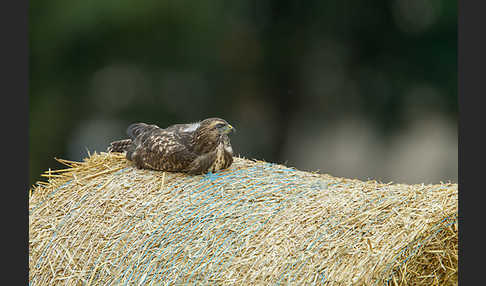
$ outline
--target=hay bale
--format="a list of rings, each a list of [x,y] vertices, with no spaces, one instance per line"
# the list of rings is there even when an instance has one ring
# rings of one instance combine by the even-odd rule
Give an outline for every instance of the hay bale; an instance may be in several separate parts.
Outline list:
[[[457,285],[457,184],[418,185],[390,184],[333,177],[329,175],[305,172],[279,165],[237,158],[229,169],[213,174],[195,176],[137,169],[120,154],[95,153],[82,162],[61,161],[70,167],[44,174],[50,181],[36,185],[29,198],[29,285],[175,285],[188,283],[218,285],[316,284],[335,285]]]

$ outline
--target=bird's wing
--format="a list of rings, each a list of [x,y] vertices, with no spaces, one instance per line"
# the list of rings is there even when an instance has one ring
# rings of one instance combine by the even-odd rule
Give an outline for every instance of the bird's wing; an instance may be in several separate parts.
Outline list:
[[[178,171],[185,169],[197,156],[193,151],[192,153],[187,138],[182,137],[180,133],[159,128],[151,130],[149,129],[139,133],[134,143],[135,147],[130,159],[134,161],[139,167],[145,168],[149,168],[157,170]]]
[[[141,134],[143,133],[147,134],[155,130],[159,129],[161,128],[156,125],[151,125],[143,123],[134,123],[130,125],[129,125],[126,131],[127,135],[133,140]]]

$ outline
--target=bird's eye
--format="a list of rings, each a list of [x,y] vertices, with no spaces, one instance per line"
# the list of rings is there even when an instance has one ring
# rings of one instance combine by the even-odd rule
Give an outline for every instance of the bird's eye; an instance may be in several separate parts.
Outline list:
[[[215,126],[218,128],[221,128],[225,126],[225,124],[223,123],[219,123]]]

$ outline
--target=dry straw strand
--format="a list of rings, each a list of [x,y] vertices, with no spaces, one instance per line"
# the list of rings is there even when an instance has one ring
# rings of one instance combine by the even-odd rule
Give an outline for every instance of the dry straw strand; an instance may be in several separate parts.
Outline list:
[[[137,169],[119,153],[88,153],[88,157],[81,162],[57,159],[68,168],[45,171],[46,182],[38,182],[29,191],[29,285],[258,285],[457,285],[457,236],[457,184],[450,183],[409,185],[358,180],[302,171],[282,165],[236,157],[232,166],[220,172],[194,176],[185,174]]]

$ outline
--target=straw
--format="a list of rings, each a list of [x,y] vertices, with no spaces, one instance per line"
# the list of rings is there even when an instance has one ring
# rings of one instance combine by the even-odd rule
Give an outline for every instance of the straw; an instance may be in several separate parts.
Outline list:
[[[44,175],[48,181],[36,183],[29,191],[29,285],[278,285],[457,285],[457,237],[457,184],[445,183],[430,185],[387,184],[375,181],[364,181],[302,171],[282,165],[236,157],[231,167],[220,172],[194,176],[185,174],[137,169],[119,153],[93,153],[82,162],[56,159],[68,167],[61,170],[48,170]]]

